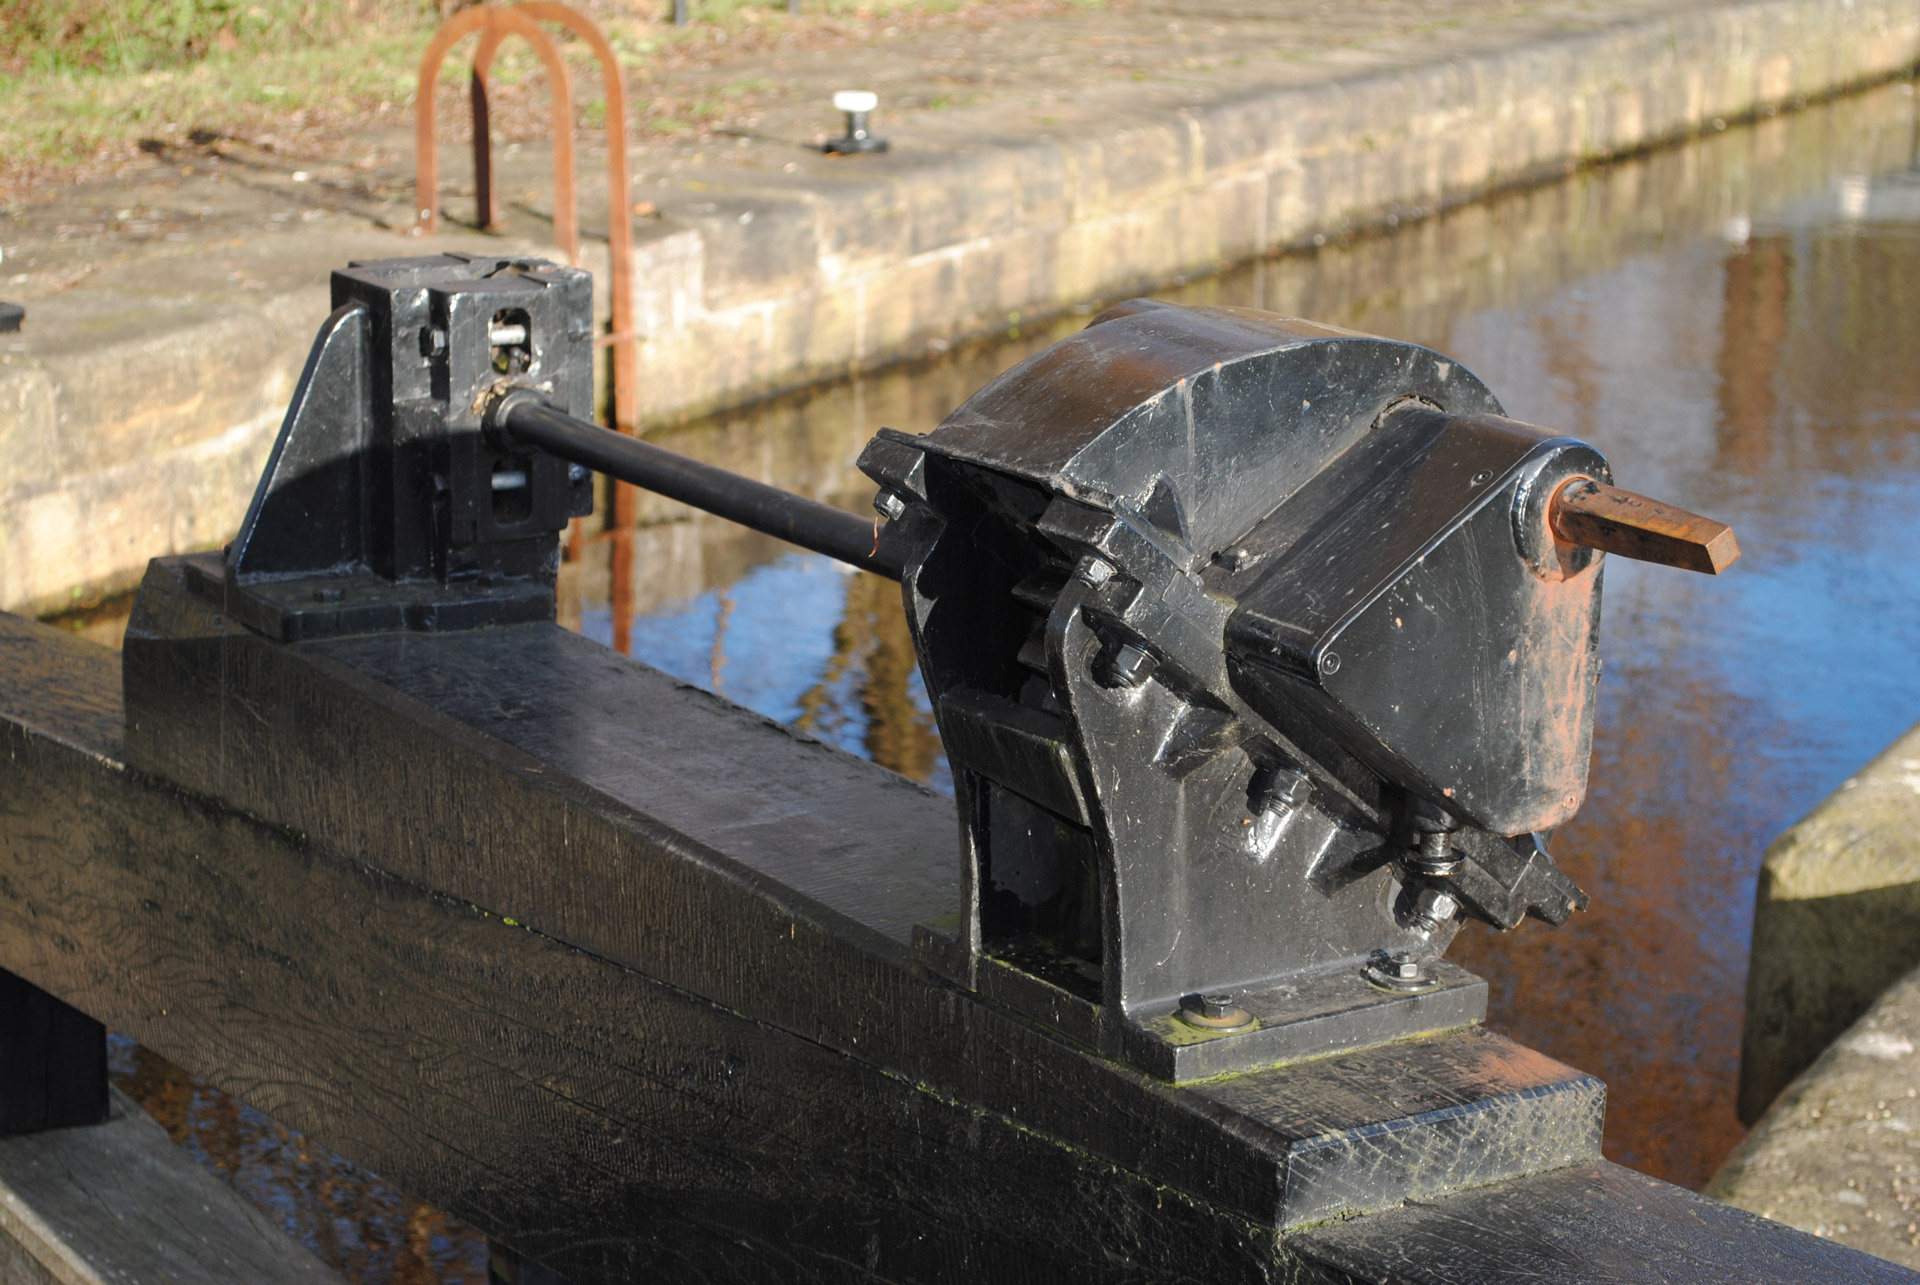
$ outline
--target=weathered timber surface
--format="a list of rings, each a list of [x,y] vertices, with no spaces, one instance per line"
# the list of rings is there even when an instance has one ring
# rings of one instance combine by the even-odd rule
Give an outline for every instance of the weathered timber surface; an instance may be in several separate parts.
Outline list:
[[[340,1285],[340,1278],[178,1147],[136,1104],[115,1089],[111,1094],[111,1118],[100,1124],[0,1139],[0,1281],[88,1285],[129,1282],[148,1285]]]
[[[1278,1236],[1296,1202],[1325,1204],[1311,1166],[1292,1174],[1293,1159],[1351,1136],[1369,1138],[1373,1206],[1462,1177],[1456,1134],[1492,1111],[1520,1127],[1513,1150],[1534,1165],[1590,1157],[1597,1143],[1598,1083],[1482,1031],[1466,1031],[1192,1090],[1174,1090],[1078,1052],[892,959],[847,959],[801,918],[732,928],[794,949],[747,979],[772,990],[798,982],[835,995],[834,1026],[808,1039],[539,932],[465,896],[436,891],[281,826],[263,824],[120,767],[97,746],[72,745],[115,682],[113,659],[26,622],[0,618],[10,661],[0,679],[7,790],[0,794],[0,962],[275,1116],[583,1283],[662,1274],[677,1280],[1181,1280],[1203,1262],[1212,1280],[1280,1280],[1292,1270]],[[568,890],[554,851],[578,860],[584,817],[575,817],[572,849],[523,838],[522,887],[494,886],[510,903]],[[628,889],[630,914],[668,926],[685,914],[719,932],[727,921],[647,886]],[[1284,1114],[1236,1097],[1266,1079]]]
[[[1322,1270],[1329,1285],[1570,1285],[1574,1282],[1634,1282],[1646,1285],[1857,1285],[1920,1280],[1914,1272],[1610,1164],[1582,1166],[1316,1229],[1291,1241],[1301,1255]]]
[[[1289,1223],[1596,1159],[1600,1085],[1482,1030],[1464,1030],[1178,1090],[1092,1057],[915,968],[896,940],[769,882],[759,887],[723,857],[479,732],[339,664],[215,629],[202,640],[212,685],[189,688],[230,748],[222,771],[253,770],[247,756],[336,737],[333,788],[372,807],[405,801],[379,778],[394,773],[427,800],[441,787],[481,813],[445,835],[403,809],[384,838],[363,818],[364,848],[348,848],[169,785],[115,761],[114,658],[27,622],[0,616],[0,964],[577,1281],[1307,1281],[1325,1278],[1293,1254]],[[715,999],[544,931],[512,910],[599,907],[573,925],[727,996]],[[577,898],[583,877],[625,869],[617,897]],[[281,684],[236,682],[250,664]],[[739,1011],[735,995],[787,1020]]]
[[[991,1114],[723,1008],[193,797],[165,789],[9,722],[4,731],[9,782],[0,800],[0,961],[288,1123],[576,1280],[1047,1280],[1098,1277],[1083,1247],[1103,1245],[1139,1280],[1179,1280],[1191,1241],[1202,1238],[1222,1279],[1269,1280],[1278,1268],[1276,1235]]]
[[[144,773],[115,760],[115,658],[24,620],[0,619],[0,964],[582,1285],[613,1281],[1306,1282],[1340,1278],[1297,1256],[1291,1225],[1598,1160],[1599,1083],[1480,1029],[1466,1029],[1178,1089],[1094,1057],[919,968],[897,938],[784,885],[449,713],[313,650],[272,646],[212,619],[180,649],[135,637],[127,680],[153,683],[219,752],[196,763],[152,751]],[[622,704],[621,663],[603,670],[575,718],[647,716]],[[257,820],[232,800],[271,779],[313,815],[292,826],[270,793],[252,798]],[[748,718],[709,724],[712,737],[792,738],[784,728]],[[1709,1247],[1729,1273],[1747,1251],[1737,1235]],[[1828,1246],[1787,1242],[1819,1280]],[[189,793],[153,774],[210,774],[207,793]],[[484,690],[491,659],[452,685],[460,693]]]
[[[309,649],[514,749],[735,862],[905,946],[915,925],[953,914],[959,905],[958,822],[950,799],[825,743],[800,736],[778,723],[558,627],[537,625],[450,633],[368,635],[316,643]]]
[[[506,918],[932,1090],[1001,1114],[1124,1168],[1200,1193],[1260,1225],[1278,1226],[1453,1186],[1470,1172],[1480,1182],[1597,1156],[1601,1085],[1477,1029],[1256,1074],[1289,1109],[1268,1119],[1268,1103],[1203,1089],[1182,1093],[1086,1054],[926,973],[898,938],[857,917],[899,894],[871,864],[847,870],[848,836],[875,828],[910,897],[935,882],[929,866],[958,867],[951,807],[881,768],[797,738],[792,731],[546,625],[283,648],[236,629],[175,589],[176,566],[157,562],[127,642],[133,760],[408,881]],[[814,892],[808,897],[717,847],[727,823],[713,796],[761,789],[725,765],[780,763],[824,781],[806,823],[790,826],[787,851],[761,853]],[[1334,1181],[1319,1157],[1358,1130],[1375,1160],[1359,1188]],[[696,752],[711,770],[688,778],[644,761]],[[596,789],[538,757],[550,750],[607,786]],[[605,764],[561,745],[568,733],[605,750]],[[1495,1141],[1492,1118],[1530,1122]],[[786,780],[775,797],[799,801]]]

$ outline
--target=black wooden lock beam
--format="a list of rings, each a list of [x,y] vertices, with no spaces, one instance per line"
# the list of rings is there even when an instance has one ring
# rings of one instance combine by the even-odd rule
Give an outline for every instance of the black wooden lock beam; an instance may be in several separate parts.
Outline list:
[[[433,258],[349,269],[247,523],[227,556],[156,559],[130,619],[123,664],[38,628],[1,619],[0,963],[572,1278],[1445,1283],[1485,1279],[1769,1281],[1912,1279],[1897,1270],[1603,1164],[1601,1084],[1483,1029],[1484,984],[1440,957],[1460,918],[1562,920],[1585,899],[1553,866],[1541,833],[1583,793],[1601,547],[1667,550],[1724,566],[1724,535],[1616,493],[1591,447],[1502,417],[1491,392],[1438,353],[1264,314],[1130,304],[998,378],[927,436],[882,432],[861,459],[880,487],[881,528],[619,440],[585,423],[585,278],[528,260]],[[555,535],[584,496],[599,466],[897,575],[957,789],[951,801],[554,626]]]

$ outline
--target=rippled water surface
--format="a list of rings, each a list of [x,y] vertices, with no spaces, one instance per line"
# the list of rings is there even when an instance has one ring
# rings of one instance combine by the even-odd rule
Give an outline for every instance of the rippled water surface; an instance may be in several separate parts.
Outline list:
[[[1733,1104],[1754,881],[1765,844],[1919,717],[1920,709],[1920,138],[1911,85],[1894,86],[1303,255],[1283,257],[1158,293],[1176,301],[1254,306],[1428,344],[1466,363],[1518,418],[1570,430],[1605,450],[1620,484],[1732,522],[1746,556],[1718,580],[1613,560],[1607,575],[1602,696],[1588,805],[1554,842],[1563,864],[1593,894],[1594,908],[1557,932],[1533,923],[1508,936],[1469,929],[1451,955],[1492,981],[1491,1025],[1608,1081],[1608,1156],[1691,1187],[1702,1184],[1740,1135]],[[919,778],[946,785],[946,771],[892,585],[654,499],[642,503],[630,583],[612,593],[608,541],[591,541],[562,575],[562,620],[609,642],[620,597],[634,656]],[[331,1260],[366,1281],[470,1280],[481,1260],[471,1232],[390,1200],[376,1181],[347,1194],[331,1160],[236,1110],[223,1115],[123,1049],[121,1084],[176,1116],[175,1131]],[[926,431],[993,374],[1084,322],[1083,316],[946,353],[892,371],[653,437],[671,447],[861,511],[872,492],[850,462],[879,425]]]

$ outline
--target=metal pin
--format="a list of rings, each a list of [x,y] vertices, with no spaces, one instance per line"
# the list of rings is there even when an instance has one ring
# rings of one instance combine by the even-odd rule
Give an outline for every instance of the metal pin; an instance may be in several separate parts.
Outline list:
[[[496,347],[512,347],[524,345],[527,341],[527,327],[523,325],[513,324],[491,326],[489,330],[489,344]]]
[[[1733,530],[1725,524],[1643,496],[1584,478],[1576,478],[1561,487],[1549,505],[1549,520],[1555,536],[1568,543],[1636,559],[1709,574],[1719,574],[1741,555]]]

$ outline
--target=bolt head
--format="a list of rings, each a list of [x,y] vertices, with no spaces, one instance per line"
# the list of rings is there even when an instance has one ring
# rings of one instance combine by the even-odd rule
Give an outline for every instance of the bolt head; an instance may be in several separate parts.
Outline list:
[[[1096,557],[1089,557],[1082,561],[1077,572],[1078,578],[1087,584],[1096,587],[1105,583],[1116,575],[1116,569],[1109,561]]]
[[[1397,949],[1376,951],[1362,970],[1363,976],[1377,988],[1404,994],[1423,993],[1438,989],[1441,984],[1410,949]]]
[[[1311,784],[1304,774],[1291,768],[1282,768],[1273,770],[1270,780],[1263,782],[1257,778],[1255,782],[1257,810],[1265,812],[1285,812],[1298,808],[1307,802],[1311,794]]]
[[[1232,995],[1225,993],[1187,995],[1181,1001],[1178,1017],[1190,1026],[1209,1031],[1231,1033],[1245,1030],[1257,1024],[1248,1012],[1236,1004]]]
[[[873,504],[876,511],[889,521],[896,520],[906,512],[906,503],[899,495],[891,491],[881,491],[875,498]]]
[[[1419,918],[1437,925],[1452,919],[1458,911],[1459,903],[1453,895],[1435,888],[1426,888],[1421,891],[1416,899],[1415,910]]]
[[[1131,689],[1139,686],[1151,676],[1156,666],[1153,656],[1137,645],[1126,642],[1108,653],[1105,664],[1108,681],[1115,686]]]

